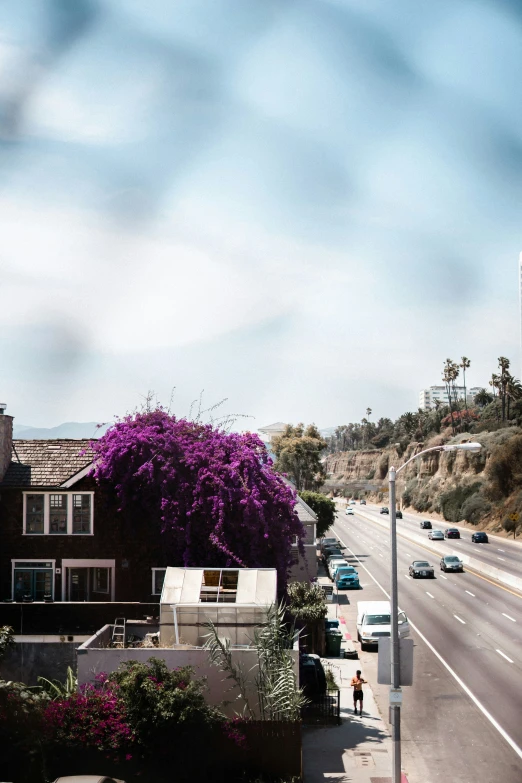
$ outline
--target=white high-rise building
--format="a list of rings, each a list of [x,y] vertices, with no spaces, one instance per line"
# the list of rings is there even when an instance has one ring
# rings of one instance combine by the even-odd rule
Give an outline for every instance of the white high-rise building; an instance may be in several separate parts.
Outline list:
[[[423,410],[430,410],[436,407],[437,401],[444,406],[449,406],[449,400],[446,386],[442,385],[432,386],[419,392],[419,407]],[[475,396],[481,387],[472,387],[466,389],[468,404],[472,403]],[[456,386],[455,391],[458,400],[464,400],[465,390],[464,386]]]

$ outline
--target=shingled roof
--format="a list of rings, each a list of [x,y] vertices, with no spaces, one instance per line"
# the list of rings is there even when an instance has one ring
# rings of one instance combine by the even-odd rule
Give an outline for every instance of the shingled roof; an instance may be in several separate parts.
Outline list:
[[[93,452],[90,446],[91,439],[65,439],[31,440],[15,439],[13,443],[12,459],[0,486],[23,487],[58,487],[92,463],[93,459]]]

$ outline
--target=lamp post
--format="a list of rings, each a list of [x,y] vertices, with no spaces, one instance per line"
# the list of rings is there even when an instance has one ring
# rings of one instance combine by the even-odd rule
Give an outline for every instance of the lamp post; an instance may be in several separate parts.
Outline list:
[[[391,667],[390,708],[390,718],[392,733],[392,783],[401,783],[401,747],[400,724],[402,696],[400,686],[400,663],[398,621],[397,547],[396,532],[396,475],[412,461],[429,452],[438,451],[451,451],[462,450],[472,452],[477,452],[482,448],[481,444],[473,442],[458,444],[452,444],[432,447],[424,450],[414,455],[399,468],[390,467],[389,472],[390,533],[391,555],[391,586],[390,590],[391,620],[391,647],[390,651]]]

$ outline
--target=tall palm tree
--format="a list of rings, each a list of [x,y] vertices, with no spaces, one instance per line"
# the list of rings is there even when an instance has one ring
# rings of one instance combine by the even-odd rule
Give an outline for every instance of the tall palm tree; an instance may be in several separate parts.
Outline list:
[[[465,406],[465,414],[467,420],[468,418],[468,404],[467,400],[466,377],[466,371],[470,366],[470,361],[466,356],[461,357],[461,362],[459,366],[462,369],[463,373],[464,396]]]
[[[509,375],[508,370],[510,366],[510,360],[502,356],[498,360],[498,365],[500,369],[500,382],[499,391],[501,395],[502,415],[502,421],[504,421],[506,416],[506,399],[507,401],[506,389],[508,382]]]
[[[506,386],[507,408],[507,419],[510,420],[510,404],[512,401],[515,402],[522,399],[522,385],[518,379],[513,376],[509,374],[508,377]]]
[[[474,397],[474,401],[477,406],[483,407],[489,403],[493,401],[493,397],[485,388],[481,388]]]
[[[494,400],[498,396],[500,396],[500,378],[497,374],[493,373],[489,382],[489,384],[492,388]],[[497,418],[497,421],[499,421],[499,412],[498,407],[499,406],[495,405]]]
[[[442,378],[445,384],[447,392],[450,410],[452,430],[455,435],[456,430],[453,412],[453,397],[456,403],[456,396],[455,383],[460,371],[459,366],[449,358],[444,363]]]
[[[372,409],[368,407],[366,410],[366,415],[368,419],[369,419],[372,413]]]

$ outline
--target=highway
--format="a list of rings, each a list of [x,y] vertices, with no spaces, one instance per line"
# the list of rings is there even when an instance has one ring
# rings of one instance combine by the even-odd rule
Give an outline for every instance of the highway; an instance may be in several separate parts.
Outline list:
[[[398,537],[399,604],[413,625],[411,636],[416,643],[414,685],[405,689],[403,716],[403,742],[406,766],[411,783],[434,783],[440,780],[467,783],[475,779],[485,783],[521,783],[522,774],[522,595],[474,573],[444,574],[438,570],[439,556],[430,555],[422,545],[411,543]],[[357,600],[382,600],[390,582],[389,532],[373,521],[371,509],[355,507],[354,517],[339,513],[333,529],[345,546],[349,562],[358,568],[362,586],[360,591],[347,591],[342,608],[354,641],[356,604]],[[415,559],[427,560],[436,567],[435,579],[410,579],[407,566]],[[363,652],[361,658],[364,668],[371,673],[372,689],[376,678],[376,653]],[[374,686],[383,716],[387,714],[387,686]],[[459,541],[446,541],[452,545]]]
[[[444,530],[449,527],[457,527],[461,534],[461,539],[446,539],[445,544],[459,554],[466,554],[474,558],[482,560],[486,564],[496,567],[516,576],[522,577],[522,544],[490,535],[488,544],[477,544],[471,543],[471,536],[473,531],[463,527],[431,518],[427,515],[422,517],[403,511],[403,520],[397,520],[397,532],[408,531],[425,536],[428,544],[428,536],[429,530],[420,530],[420,519],[430,520],[434,529]],[[382,521],[389,520],[388,515],[380,515],[380,506],[368,505],[359,510],[377,518]]]

